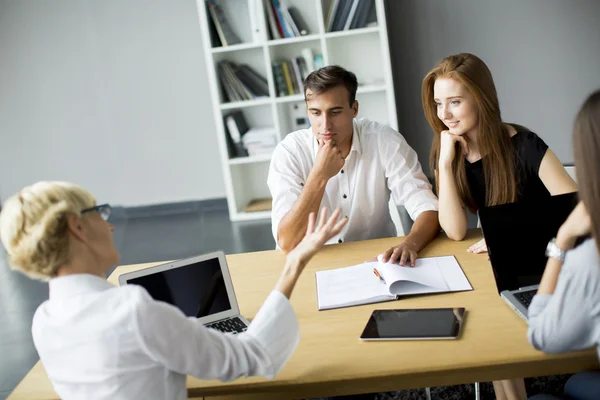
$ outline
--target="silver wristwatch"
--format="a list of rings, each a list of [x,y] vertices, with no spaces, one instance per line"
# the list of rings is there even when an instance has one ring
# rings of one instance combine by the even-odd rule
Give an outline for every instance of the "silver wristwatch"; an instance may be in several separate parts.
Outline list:
[[[554,238],[548,243],[545,254],[546,256],[554,258],[563,262],[565,258],[566,252],[559,247],[556,243],[556,238]]]

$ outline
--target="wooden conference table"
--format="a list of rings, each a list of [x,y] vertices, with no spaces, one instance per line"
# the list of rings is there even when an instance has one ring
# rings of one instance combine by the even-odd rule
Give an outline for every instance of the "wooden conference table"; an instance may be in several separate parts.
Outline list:
[[[307,398],[394,390],[566,373],[599,368],[595,350],[580,351],[559,355],[546,355],[531,348],[526,339],[526,324],[498,296],[493,275],[486,254],[476,255],[465,252],[467,247],[481,238],[479,230],[472,230],[463,242],[454,242],[441,235],[421,252],[420,257],[455,255],[473,287],[474,291],[408,298],[397,301],[318,312],[314,273],[318,270],[350,266],[372,258],[389,246],[399,242],[398,237],[326,246],[307,266],[292,296],[292,303],[299,319],[301,339],[297,350],[279,375],[272,380],[256,377],[239,379],[233,382],[204,381],[188,376],[187,384],[189,397],[220,400],[279,399]],[[459,340],[363,342],[358,338],[373,309],[424,308],[430,307],[465,307],[467,311],[464,329]],[[252,318],[277,281],[285,256],[277,250],[226,256],[242,315]],[[39,361],[8,399],[53,399],[57,397]],[[157,264],[153,263],[118,267],[108,280],[116,284],[119,274]]]

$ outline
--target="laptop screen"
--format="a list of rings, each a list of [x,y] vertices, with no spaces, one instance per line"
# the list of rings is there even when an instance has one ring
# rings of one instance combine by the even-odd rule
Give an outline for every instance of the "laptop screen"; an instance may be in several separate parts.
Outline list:
[[[198,318],[230,310],[231,306],[218,257],[199,262],[128,280],[127,284],[136,284],[144,287],[155,300],[166,302],[179,308],[186,316]]]
[[[551,196],[531,202],[520,202],[482,208],[478,211],[483,232],[487,244],[490,260],[494,270],[497,284],[499,291],[517,289],[524,286],[539,284],[540,280],[545,268],[547,260],[545,253],[546,246],[550,239],[555,237],[559,228],[577,204],[579,195],[575,192],[559,195]]]

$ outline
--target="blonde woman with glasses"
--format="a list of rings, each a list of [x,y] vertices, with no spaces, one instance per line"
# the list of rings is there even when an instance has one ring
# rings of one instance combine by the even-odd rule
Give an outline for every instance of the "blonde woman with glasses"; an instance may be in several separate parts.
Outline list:
[[[120,260],[113,242],[113,226],[109,223],[110,205],[97,205],[91,193],[79,186],[63,182],[40,182],[22,190],[7,201],[0,215],[0,235],[12,267],[33,278],[49,281],[49,300],[40,305],[33,318],[32,331],[35,347],[57,393],[62,399],[187,399],[186,374],[202,379],[232,380],[242,376],[257,376],[274,377],[283,367],[294,351],[299,340],[298,323],[289,298],[299,276],[308,262],[329,238],[339,233],[346,222],[345,218],[339,221],[339,209],[328,220],[324,209],[317,224],[314,213],[310,215],[307,231],[303,239],[288,255],[280,278],[246,332],[235,336],[227,335],[205,327],[194,318],[188,318],[178,309],[165,303],[154,301],[142,287],[134,285],[114,287],[105,280],[105,273]]]

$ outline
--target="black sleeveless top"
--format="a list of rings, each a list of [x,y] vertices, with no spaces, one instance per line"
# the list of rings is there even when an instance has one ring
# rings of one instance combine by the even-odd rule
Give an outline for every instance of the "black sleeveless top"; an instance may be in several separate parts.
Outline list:
[[[542,160],[548,148],[545,142],[535,133],[528,131],[518,131],[511,139],[516,155],[516,166],[515,171],[517,175],[517,184],[518,190],[517,201],[528,201],[551,196],[549,192],[539,177],[539,168]],[[474,201],[478,209],[485,207],[486,191],[486,186],[482,161],[479,160],[473,163],[465,162],[467,180]]]

